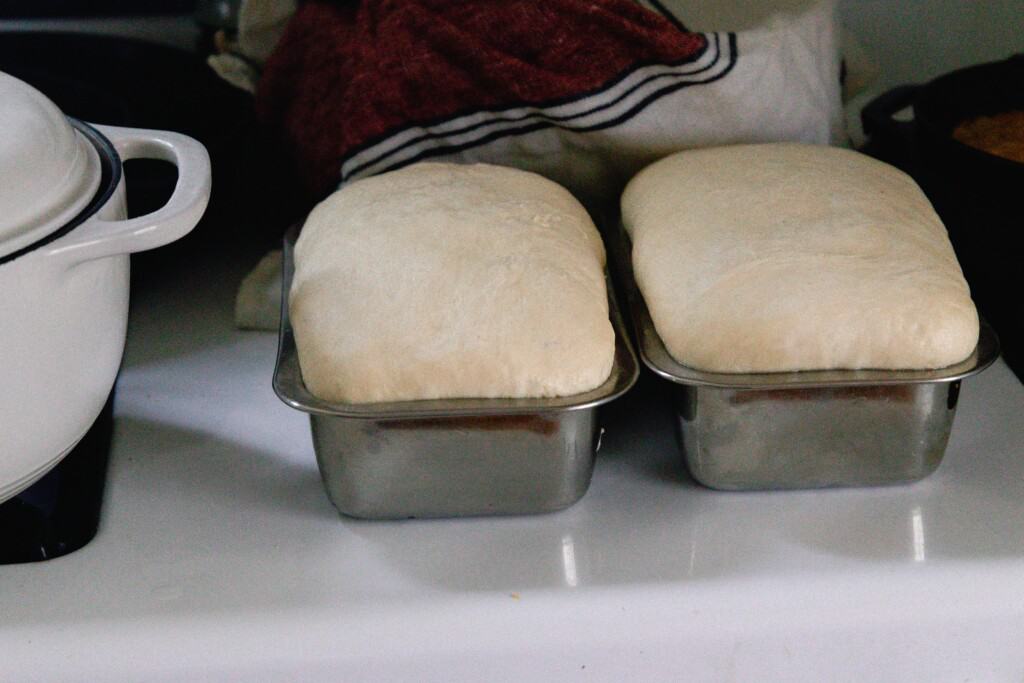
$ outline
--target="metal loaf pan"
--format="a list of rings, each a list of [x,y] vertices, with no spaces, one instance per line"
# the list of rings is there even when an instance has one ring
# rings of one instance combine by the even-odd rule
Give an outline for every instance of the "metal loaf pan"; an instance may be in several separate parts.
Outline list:
[[[609,283],[610,318],[616,333],[616,356],[609,379],[597,389],[573,396],[545,399],[452,399],[363,404],[331,404],[312,395],[303,383],[288,313],[288,298],[293,272],[293,249],[298,230],[293,228],[284,240],[283,294],[278,357],[274,377],[274,390],[284,403],[309,414],[316,457],[329,498],[339,511],[353,517],[373,519],[415,518],[538,513],[564,509],[579,500],[588,489],[601,436],[597,407],[624,394],[635,383],[639,369]]]
[[[693,477],[708,487],[726,490],[794,489],[894,484],[918,481],[934,471],[942,460],[953,423],[962,379],[986,369],[999,355],[999,342],[993,330],[983,321],[978,345],[968,359],[944,369],[917,371],[847,370],[744,374],[702,372],[675,362],[658,334],[633,276],[630,239],[621,225],[611,241],[612,260],[623,283],[642,361],[656,374],[675,383],[674,400],[679,440],[685,461]]]

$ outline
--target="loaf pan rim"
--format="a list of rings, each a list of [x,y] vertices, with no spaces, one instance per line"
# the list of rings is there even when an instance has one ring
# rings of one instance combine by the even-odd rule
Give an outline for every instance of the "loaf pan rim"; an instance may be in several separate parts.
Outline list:
[[[643,363],[658,376],[678,384],[737,390],[777,390],[910,384],[957,381],[981,372],[994,363],[1001,353],[998,335],[979,314],[979,341],[972,353],[964,360],[944,368],[921,370],[882,370],[876,369],[848,370],[844,369],[792,371],[771,373],[727,373],[702,371],[682,364],[673,358],[656,330],[648,308],[633,275],[631,240],[621,220],[610,222],[615,227],[609,242],[610,260],[623,287],[639,355]]]
[[[279,399],[291,407],[310,414],[379,421],[384,420],[414,420],[418,419],[515,416],[592,409],[621,397],[634,385],[639,375],[639,364],[628,335],[620,308],[616,300],[610,276],[606,275],[610,319],[615,335],[615,354],[611,372],[607,380],[595,389],[575,395],[547,398],[467,398],[433,399],[357,404],[332,403],[318,398],[309,391],[302,380],[288,309],[288,295],[294,270],[293,249],[302,225],[297,224],[288,229],[283,241],[282,295],[278,345],[273,381],[273,388]]]

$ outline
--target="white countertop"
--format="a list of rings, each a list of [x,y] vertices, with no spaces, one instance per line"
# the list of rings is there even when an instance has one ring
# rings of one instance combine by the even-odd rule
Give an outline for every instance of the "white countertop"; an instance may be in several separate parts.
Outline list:
[[[278,402],[270,386],[277,339],[270,333],[236,332],[231,325],[231,297],[241,270],[195,263],[190,274],[166,279],[135,294],[128,347],[117,395],[109,482],[100,533],[89,546],[65,558],[39,564],[0,567],[0,680],[220,679],[299,680],[688,680],[973,681],[1024,680],[1024,389],[1002,362],[965,384],[947,456],[937,473],[919,484],[895,488],[742,494],[713,492],[694,485],[684,470],[659,385],[650,378],[605,414],[607,430],[589,493],[568,511],[539,517],[367,523],[338,517],[321,488],[306,417]]]

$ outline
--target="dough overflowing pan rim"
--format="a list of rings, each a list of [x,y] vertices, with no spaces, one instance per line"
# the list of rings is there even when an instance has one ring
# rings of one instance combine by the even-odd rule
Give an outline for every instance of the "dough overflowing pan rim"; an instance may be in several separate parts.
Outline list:
[[[669,352],[657,332],[641,293],[633,277],[631,262],[631,244],[624,228],[619,222],[618,233],[609,243],[610,258],[623,283],[630,320],[637,342],[637,350],[643,364],[660,377],[678,384],[737,390],[768,390],[809,389],[848,386],[892,385],[936,382],[952,382],[980,373],[997,360],[1000,353],[1000,343],[997,335],[985,319],[980,319],[979,341],[973,352],[964,360],[943,368],[923,370],[885,370],[859,369],[784,371],[765,373],[725,373],[701,371],[678,362]]]
[[[542,398],[575,395],[597,388],[607,380],[614,362],[615,336],[609,317],[603,241],[588,212],[568,190],[536,173],[496,165],[423,162],[343,186],[316,206],[306,219],[294,250],[295,272],[288,303],[305,384],[313,393],[328,401],[370,403],[457,398]]]
[[[623,194],[621,224],[633,247],[628,255],[630,270],[637,268],[636,284],[661,341],[675,363],[707,374],[744,375],[822,372],[912,372],[939,370],[964,363],[978,346],[980,322],[944,227],[915,181],[898,169],[850,150],[821,146],[769,143],[682,151],[652,164],[632,179]]]
[[[608,286],[610,319],[615,333],[616,350],[611,373],[602,385],[592,390],[578,394],[551,398],[489,398],[418,399],[405,401],[368,403],[343,403],[326,401],[312,394],[303,382],[289,316],[288,299],[294,269],[293,250],[302,224],[297,224],[290,229],[284,238],[282,285],[282,307],[277,358],[273,382],[275,393],[287,405],[310,414],[359,419],[392,421],[465,417],[497,417],[590,409],[617,399],[632,387],[639,375],[639,367],[633,347],[625,330],[621,309],[616,300],[610,279],[606,279]]]

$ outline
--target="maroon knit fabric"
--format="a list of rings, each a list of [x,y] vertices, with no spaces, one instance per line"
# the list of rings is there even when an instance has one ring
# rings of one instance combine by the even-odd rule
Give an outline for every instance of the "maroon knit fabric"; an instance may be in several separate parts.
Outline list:
[[[316,0],[302,4],[265,68],[256,100],[260,117],[289,153],[305,188],[313,198],[329,193],[338,183],[340,161],[356,150],[406,126],[428,123],[479,110],[549,103],[597,90],[641,64],[679,62],[696,56],[707,46],[704,35],[683,32],[665,18],[628,0],[364,0],[357,2],[331,2]]]

